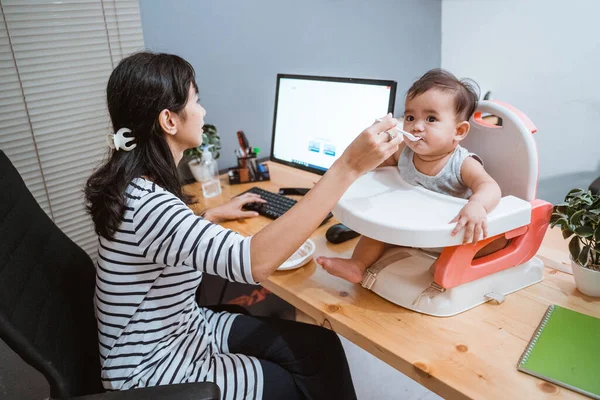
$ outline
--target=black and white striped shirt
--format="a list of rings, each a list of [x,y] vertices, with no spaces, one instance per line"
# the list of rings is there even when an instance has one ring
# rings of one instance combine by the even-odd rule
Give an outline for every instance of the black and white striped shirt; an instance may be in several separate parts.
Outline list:
[[[250,239],[198,217],[177,197],[149,181],[137,177],[128,187],[126,193],[126,209],[122,223],[112,239],[100,238],[95,300],[102,368],[102,381],[105,388],[116,390],[186,382],[214,381],[219,385],[224,399],[254,399],[262,397],[262,369],[257,359],[240,354],[229,354],[227,340],[235,314],[217,313],[199,307],[195,300],[195,293],[204,273],[215,274],[232,281],[255,284],[251,273],[250,254]]]

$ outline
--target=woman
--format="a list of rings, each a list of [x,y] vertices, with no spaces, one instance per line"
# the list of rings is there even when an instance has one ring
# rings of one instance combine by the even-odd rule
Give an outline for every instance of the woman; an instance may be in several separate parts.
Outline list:
[[[255,235],[247,238],[209,221],[238,216],[241,205],[258,199],[250,196],[197,218],[185,204],[175,168],[184,150],[201,144],[205,111],[198,102],[194,71],[189,63],[177,56],[165,54],[139,53],[122,60],[112,73],[107,86],[108,107],[115,134],[109,138],[113,151],[107,161],[89,179],[86,186],[88,208],[99,236],[96,301],[103,384],[108,389],[125,389],[183,382],[214,381],[219,385],[224,399],[288,399],[305,398],[350,399],[356,397],[344,352],[336,334],[319,327],[289,321],[265,319],[213,311],[197,306],[194,295],[204,273],[215,274],[232,281],[255,284],[267,278],[311,235],[351,183],[363,173],[373,168],[393,154],[402,139],[380,134],[398,123],[389,115],[360,134],[315,186],[296,206]]]

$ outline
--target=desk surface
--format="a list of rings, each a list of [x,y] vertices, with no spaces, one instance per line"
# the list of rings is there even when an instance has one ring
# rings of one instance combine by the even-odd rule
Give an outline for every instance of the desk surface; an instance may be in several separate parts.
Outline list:
[[[520,372],[516,368],[517,362],[548,306],[555,303],[600,318],[600,300],[585,296],[577,292],[572,275],[557,270],[568,258],[567,247],[558,230],[549,230],[540,251],[547,265],[543,282],[507,296],[503,305],[485,304],[453,317],[439,318],[424,315],[404,309],[389,302],[361,287],[330,275],[312,262],[299,269],[275,273],[262,285],[320,323],[330,328],[446,399],[481,398],[491,399],[538,398],[584,399],[579,394]],[[198,195],[199,203],[192,207],[196,213],[221,203],[255,185],[276,192],[281,187],[311,187],[320,177],[316,175],[270,162],[271,182],[229,186],[226,177],[222,177],[223,195],[210,199],[202,199],[200,184],[186,185],[187,193]],[[326,243],[324,236],[326,229],[337,221],[333,220],[319,228],[311,237],[318,245],[345,256],[349,256],[358,239],[337,245]],[[259,217],[254,219],[224,223],[224,226],[246,235],[252,235],[271,222],[267,218]]]

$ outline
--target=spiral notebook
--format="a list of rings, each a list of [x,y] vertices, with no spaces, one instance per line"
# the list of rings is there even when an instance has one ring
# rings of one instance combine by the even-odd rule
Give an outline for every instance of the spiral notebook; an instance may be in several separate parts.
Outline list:
[[[550,305],[518,363],[518,369],[521,371],[596,399],[600,400],[600,319],[555,305]]]

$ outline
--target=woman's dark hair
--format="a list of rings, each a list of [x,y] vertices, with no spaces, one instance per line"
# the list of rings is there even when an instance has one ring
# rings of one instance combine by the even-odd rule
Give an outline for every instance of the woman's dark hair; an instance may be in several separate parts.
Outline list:
[[[468,120],[474,113],[478,103],[479,93],[479,86],[473,80],[467,79],[458,79],[451,73],[440,68],[436,68],[429,71],[416,81],[410,88],[407,93],[407,99],[410,100],[421,94],[435,88],[444,91],[449,90],[455,92],[454,100],[455,102],[455,113],[460,120]]]
[[[127,57],[121,61],[111,74],[107,86],[107,98],[108,108],[114,132],[124,127],[132,130],[126,137],[133,137],[136,147],[131,151],[113,150],[104,164],[91,175],[85,186],[86,207],[93,220],[97,234],[110,239],[121,224],[125,208],[125,190],[134,178],[144,176],[185,201],[189,200],[183,195],[174,159],[158,121],[161,110],[167,109],[185,118],[183,111],[188,99],[190,84],[197,90],[193,67],[185,60],[175,55],[141,52]]]

